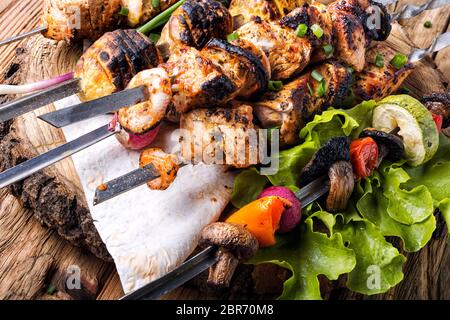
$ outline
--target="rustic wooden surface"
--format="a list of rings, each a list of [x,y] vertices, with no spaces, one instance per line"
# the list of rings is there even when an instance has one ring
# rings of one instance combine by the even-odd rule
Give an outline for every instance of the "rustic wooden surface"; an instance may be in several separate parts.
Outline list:
[[[61,239],[57,232],[44,227],[33,217],[33,213],[23,208],[22,203],[5,190],[0,190],[0,298],[5,299],[115,299],[123,295],[118,277],[113,264],[100,260],[87,251],[73,246]],[[377,299],[450,299],[450,250],[445,243],[445,228],[439,228],[428,246],[420,252],[408,255],[408,261],[405,270],[405,281],[385,295],[370,297]],[[6,79],[13,82],[19,80],[16,72],[26,69],[27,80],[41,79],[46,76],[60,74],[71,68],[80,50],[58,45],[56,50],[54,44],[38,37],[32,40],[37,46],[32,46],[31,65],[11,66],[12,59],[17,58],[16,51],[25,41],[0,49],[0,83]],[[396,29],[392,45],[400,51],[407,52],[410,46],[428,46],[433,37],[449,29],[450,6],[444,8],[427,12],[412,20],[402,22],[404,30]],[[447,89],[450,75],[449,48],[420,64],[407,82],[407,86],[418,96],[433,91]],[[11,0],[0,2],[0,38],[25,31],[38,25],[42,0]],[[20,119],[13,125],[26,137],[33,147],[30,153],[40,153],[63,142],[64,138],[61,132],[44,125],[37,125],[34,116],[54,108],[50,106]],[[80,292],[65,292],[64,281],[67,275],[67,268],[73,264],[80,267],[84,289]],[[81,192],[78,180],[71,161],[67,160],[51,168],[52,173],[64,172],[65,179],[71,182],[76,194]],[[206,298],[194,290],[182,287],[168,298]],[[359,299],[363,297],[343,291],[334,296],[341,298]],[[52,295],[46,293],[47,289],[53,286],[58,287],[56,293]],[[433,22],[432,29],[424,29],[423,23],[429,20]],[[395,8],[399,8],[406,2],[422,3],[424,1],[399,1]]]

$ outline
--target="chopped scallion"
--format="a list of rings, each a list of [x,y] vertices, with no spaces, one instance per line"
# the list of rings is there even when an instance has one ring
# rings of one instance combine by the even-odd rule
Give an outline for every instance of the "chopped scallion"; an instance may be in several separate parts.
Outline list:
[[[156,9],[158,9],[160,6],[160,0],[152,0],[152,7]]]
[[[283,85],[282,81],[276,81],[270,80],[268,84],[268,89],[272,91],[280,91],[282,89]]]
[[[381,54],[377,54],[375,58],[374,64],[378,67],[380,68],[384,67],[384,56]]]
[[[227,41],[229,42],[239,39],[239,35],[235,30],[234,32],[228,35],[227,37]]]
[[[311,29],[314,35],[319,39],[323,36],[323,32],[324,33],[322,28],[317,24],[313,24],[311,27]]]
[[[119,15],[126,16],[128,16],[129,12],[129,9],[126,7],[121,7],[121,10],[119,11]]]
[[[319,71],[313,70],[311,74],[311,75],[316,81],[321,82],[323,80],[323,76],[318,72]]]
[[[308,28],[309,27],[305,24],[302,23],[298,25],[295,32],[298,37],[304,37],[306,35]]]
[[[308,82],[307,85],[309,92],[311,96],[314,96],[314,93],[312,88]]]
[[[323,49],[327,57],[330,57],[333,53],[334,49],[332,45],[328,44],[323,46]]]
[[[326,85],[325,81],[321,81],[317,90],[317,93],[318,97],[323,97],[326,93]]]
[[[156,44],[159,40],[161,36],[160,34],[152,33],[149,36],[149,38],[152,42]]]
[[[408,60],[408,59],[405,55],[401,54],[396,54],[390,62],[391,65],[398,70],[402,68],[407,64]]]

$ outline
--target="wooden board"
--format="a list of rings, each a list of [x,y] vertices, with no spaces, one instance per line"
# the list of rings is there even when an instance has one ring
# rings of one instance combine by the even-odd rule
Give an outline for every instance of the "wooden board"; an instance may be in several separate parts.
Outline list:
[[[70,159],[53,166],[30,182],[29,186],[38,185],[37,181],[44,181],[45,188],[15,188],[13,194],[5,190],[0,190],[0,299],[116,299],[123,294],[114,265],[96,257],[86,249],[75,247],[70,243],[93,249],[98,257],[108,258],[98,241],[86,208],[77,175]],[[447,285],[450,279],[450,248],[446,245],[445,228],[440,220],[440,225],[429,245],[418,253],[408,255],[408,261],[405,267],[405,280],[385,295],[365,297],[341,289],[330,296],[342,299],[439,299],[450,299],[450,290]],[[41,37],[36,37],[31,40],[0,49],[0,82],[16,83],[36,80],[63,73],[70,70],[81,52],[80,48],[70,48],[63,44],[56,44]],[[23,160],[22,156],[31,157],[64,142],[62,133],[36,120],[35,115],[53,110],[52,105],[15,120],[10,126],[0,125],[1,144],[8,147],[7,159]],[[390,44],[398,50],[407,53],[413,44],[427,45],[435,35],[448,29],[449,7],[429,12],[413,20],[403,22],[404,29],[396,27]],[[419,97],[428,92],[447,90],[450,65],[447,50],[432,59],[428,59],[418,66],[406,84]],[[42,0],[13,0],[0,4],[0,38],[19,33],[37,25]],[[48,215],[47,192],[56,188],[60,197],[66,197],[65,206],[53,214],[63,214],[63,221],[74,219],[72,228],[63,228],[55,224],[55,219],[41,219]],[[79,266],[82,277],[83,290],[75,292],[66,291],[64,285],[69,266]],[[211,297],[189,288],[180,288],[167,298],[204,298]],[[433,21],[432,32],[416,32],[418,27],[428,20]],[[58,290],[54,295],[45,294],[49,286],[56,286]],[[0,102],[13,97],[0,97]],[[407,1],[400,1],[397,8]],[[17,138],[22,139],[21,143],[17,143]],[[0,163],[0,167],[10,164]]]

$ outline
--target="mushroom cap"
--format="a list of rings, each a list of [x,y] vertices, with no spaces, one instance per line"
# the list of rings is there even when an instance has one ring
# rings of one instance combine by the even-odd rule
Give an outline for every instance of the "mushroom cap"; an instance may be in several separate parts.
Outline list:
[[[337,161],[350,161],[350,139],[347,137],[334,137],[329,140],[317,151],[309,162],[302,171],[300,177],[300,186],[303,187],[316,179],[327,174],[330,167]]]
[[[240,225],[222,222],[217,222],[209,225],[204,228],[201,234],[200,242],[200,246],[205,247],[213,245],[230,250],[235,254],[238,259],[250,259],[257,251],[259,246],[258,241],[250,232]]]
[[[432,112],[443,117],[443,128],[446,128],[450,126],[450,91],[448,92],[436,92],[429,95],[423,97],[423,101],[425,106]]]
[[[385,157],[386,159],[394,162],[398,161],[404,157],[405,149],[402,139],[396,135],[382,131],[377,130],[373,128],[367,128],[361,132],[360,136],[361,138],[366,137],[370,137],[374,139],[378,146],[385,148],[389,151]]]

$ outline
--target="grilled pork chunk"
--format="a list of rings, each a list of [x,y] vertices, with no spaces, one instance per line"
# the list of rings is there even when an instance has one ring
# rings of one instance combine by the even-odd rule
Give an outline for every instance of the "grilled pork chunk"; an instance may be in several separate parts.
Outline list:
[[[70,43],[84,39],[96,40],[106,32],[114,29],[118,26],[119,20],[120,0],[46,0],[44,3],[42,22],[48,28],[44,34],[45,37],[59,41],[66,41]]]
[[[266,54],[270,63],[272,75],[272,79],[286,79],[291,77],[303,70],[310,61],[312,47],[310,41],[306,38],[297,37],[291,29],[283,27],[277,23],[264,21],[260,19],[255,20],[244,25],[236,31],[239,35],[239,38],[251,42],[256,46],[262,49]]]
[[[247,97],[259,91],[265,91],[268,83],[268,72],[258,58],[252,52],[218,39],[212,39],[201,52],[192,47],[178,46],[164,66],[172,80],[173,98],[173,103],[176,113],[183,113],[195,108],[226,103],[237,97]]]
[[[195,164],[201,162],[208,164],[225,164],[240,168],[250,166],[258,163],[257,141],[256,130],[250,130],[255,128],[253,122],[252,107],[247,105],[238,105],[231,108],[221,108],[199,109],[194,110],[181,116],[181,133],[180,137],[181,151],[182,158],[187,162]]]
[[[298,7],[310,1],[302,0],[232,0],[230,4],[229,10],[234,19],[234,24],[235,28],[238,28],[244,24],[252,20],[256,17],[258,17],[266,21],[274,21],[280,19],[284,15]]]
[[[344,99],[351,83],[351,76],[347,69],[338,63],[331,61],[315,68],[315,72],[318,72],[324,79],[320,82],[314,79],[311,75],[311,71],[283,86],[281,90],[277,92],[266,92],[259,101],[252,104],[256,116],[263,128],[280,127],[280,140],[283,146],[295,145],[298,141],[298,135],[300,130],[306,122],[310,120],[312,116],[339,102]]]
[[[82,100],[90,100],[102,97],[124,89],[128,84],[133,76],[143,70],[158,66],[162,61],[153,43],[146,37],[140,33],[134,30],[115,30],[117,31],[107,33],[95,42],[82,56],[77,64],[75,71],[77,77],[82,79],[80,84],[82,89],[80,96]]]
[[[359,100],[367,100],[372,99],[379,100],[397,91],[408,75],[412,72],[413,68],[412,64],[408,63],[402,68],[398,70],[389,63],[396,54],[394,50],[381,44],[377,44],[368,50],[366,56],[366,63],[364,68],[362,71],[355,74],[355,83],[353,87],[353,92]],[[383,66],[379,67],[375,65],[375,62],[377,55],[383,58]]]
[[[128,9],[127,19],[129,27],[134,27],[147,21],[151,18],[155,16],[177,2],[179,0],[160,0],[157,2],[146,0],[121,0],[121,6]],[[158,3],[157,7],[152,6],[156,3]]]
[[[232,32],[232,18],[229,12],[220,2],[213,0],[188,0],[173,13],[169,21],[163,29],[160,39],[157,44],[158,49],[162,54],[163,58],[167,59],[175,46],[182,44],[200,49],[212,38],[225,39],[228,34]]]

